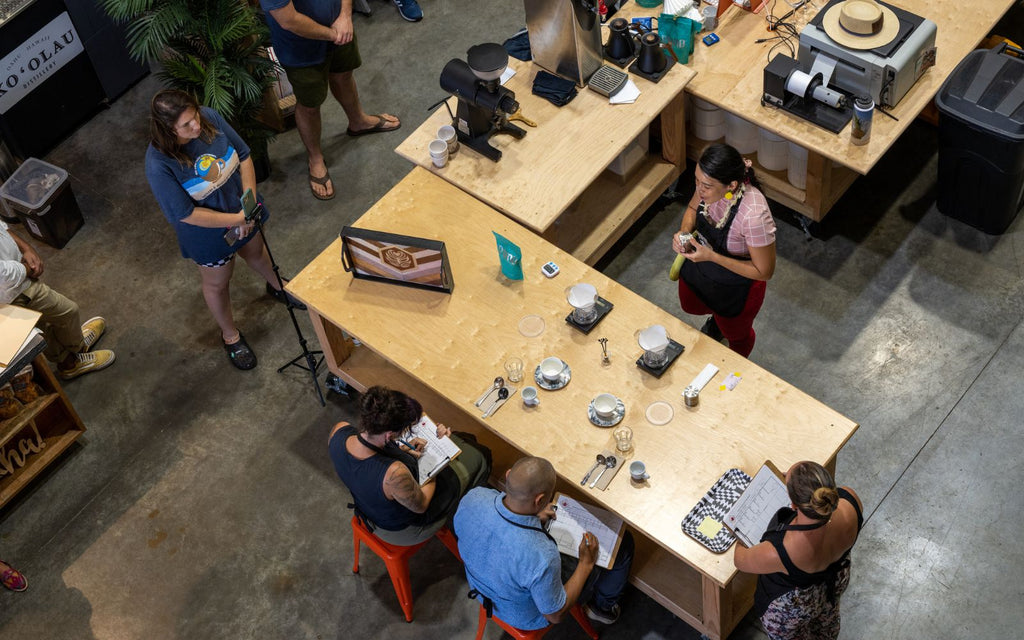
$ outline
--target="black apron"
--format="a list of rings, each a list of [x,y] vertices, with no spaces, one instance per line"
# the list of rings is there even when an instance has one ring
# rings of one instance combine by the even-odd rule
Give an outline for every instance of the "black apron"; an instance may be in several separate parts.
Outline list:
[[[736,317],[743,311],[752,285],[754,281],[715,263],[708,261],[697,263],[686,259],[680,273],[680,277],[702,302],[716,314],[728,318]],[[750,262],[749,256],[731,254],[727,249],[728,234],[734,221],[742,196],[732,204],[728,213],[728,222],[719,230],[703,215],[707,205],[702,201],[697,210],[695,231],[699,232],[708,242],[712,251],[735,259]]]

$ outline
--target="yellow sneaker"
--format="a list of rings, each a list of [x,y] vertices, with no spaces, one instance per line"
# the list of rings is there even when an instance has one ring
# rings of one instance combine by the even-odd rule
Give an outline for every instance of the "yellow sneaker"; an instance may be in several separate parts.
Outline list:
[[[90,351],[94,344],[98,341],[105,331],[106,327],[106,323],[103,317],[98,316],[91,318],[81,325],[81,328],[86,349],[87,352]]]
[[[115,355],[113,351],[109,350],[98,350],[93,352],[87,352],[76,354],[75,363],[71,368],[67,369],[58,367],[58,375],[65,380],[69,380],[84,374],[101,370],[111,365],[115,359]]]

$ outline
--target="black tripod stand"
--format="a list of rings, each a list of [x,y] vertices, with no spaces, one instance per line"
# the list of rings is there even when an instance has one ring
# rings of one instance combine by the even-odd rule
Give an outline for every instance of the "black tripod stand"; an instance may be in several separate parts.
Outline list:
[[[317,375],[319,367],[323,362],[323,352],[319,350],[309,350],[305,339],[294,313],[295,305],[291,296],[284,291],[284,283],[280,275],[278,263],[274,259],[265,234],[262,220],[263,210],[262,204],[258,204],[253,216],[257,230],[260,234],[267,251],[278,285],[285,296],[286,306],[298,338],[302,353],[277,369],[280,374],[291,365],[309,372],[313,382],[321,407],[326,405]],[[317,356],[321,356],[318,360]]]

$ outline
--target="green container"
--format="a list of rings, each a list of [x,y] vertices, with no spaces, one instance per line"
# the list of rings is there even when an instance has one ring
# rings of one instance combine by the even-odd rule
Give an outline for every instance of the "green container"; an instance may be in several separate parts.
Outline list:
[[[663,4],[662,0],[636,0],[636,4],[641,7],[648,8],[652,8],[657,7]]]
[[[662,13],[658,20],[658,28],[659,36],[662,42],[671,46],[680,64],[687,64],[689,57],[694,51],[694,43],[697,34],[702,28],[702,23],[686,18]]]

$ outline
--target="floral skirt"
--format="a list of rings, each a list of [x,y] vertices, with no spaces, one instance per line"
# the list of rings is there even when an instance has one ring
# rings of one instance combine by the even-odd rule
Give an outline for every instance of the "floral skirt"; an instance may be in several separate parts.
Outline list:
[[[830,600],[826,583],[800,589],[795,589],[773,600],[761,618],[761,622],[767,635],[774,640],[834,640],[838,637],[840,629],[840,597],[849,584],[850,570],[848,566],[839,571],[836,577],[834,598]]]

